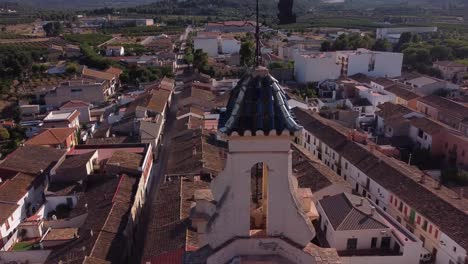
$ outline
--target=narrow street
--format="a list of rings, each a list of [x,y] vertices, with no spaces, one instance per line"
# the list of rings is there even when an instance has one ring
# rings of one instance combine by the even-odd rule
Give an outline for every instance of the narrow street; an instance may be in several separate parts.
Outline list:
[[[164,181],[164,176],[166,172],[166,168],[168,161],[172,135],[176,132],[174,127],[176,120],[176,115],[178,110],[177,103],[177,94],[174,94],[172,100],[170,108],[166,120],[162,134],[162,138],[158,154],[158,158],[154,165],[152,172],[152,180],[149,187],[149,195],[146,201],[141,217],[140,225],[135,236],[135,263],[140,263],[143,256],[146,237],[148,234],[146,231],[150,222],[155,216],[156,212],[152,210],[155,206],[159,187]],[[185,41],[190,30],[189,26],[181,37],[182,43],[181,45],[185,45]],[[176,73],[176,78],[183,74],[181,70],[180,72]],[[177,68],[181,65],[178,63]]]

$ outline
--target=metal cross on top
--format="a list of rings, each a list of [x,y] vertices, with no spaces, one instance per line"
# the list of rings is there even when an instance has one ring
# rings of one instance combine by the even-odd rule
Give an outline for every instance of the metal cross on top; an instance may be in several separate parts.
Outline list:
[[[293,12],[293,4],[294,0],[279,0],[278,7],[278,14],[279,24],[290,24],[296,22],[296,16]],[[256,0],[256,31],[255,36],[256,40],[255,63],[257,67],[261,64],[261,58],[262,60],[261,53],[260,36],[259,13],[259,0]]]

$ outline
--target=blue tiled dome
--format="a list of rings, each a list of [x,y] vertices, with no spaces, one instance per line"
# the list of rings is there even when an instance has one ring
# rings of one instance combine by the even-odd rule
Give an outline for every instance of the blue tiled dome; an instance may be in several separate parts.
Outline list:
[[[301,128],[294,119],[290,111],[285,94],[281,87],[275,79],[268,74],[248,74],[240,80],[236,87],[231,92],[226,111],[221,116],[219,126],[221,132],[230,135],[233,131],[243,135],[245,131],[251,131],[252,135],[257,131],[262,131],[268,135],[273,129],[279,134],[286,129],[292,133],[297,131]]]

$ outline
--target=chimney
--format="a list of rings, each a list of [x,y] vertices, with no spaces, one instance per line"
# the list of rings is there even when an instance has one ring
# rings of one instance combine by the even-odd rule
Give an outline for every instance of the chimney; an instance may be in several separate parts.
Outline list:
[[[459,191],[459,195],[458,199],[463,199],[464,195],[464,188],[460,188]]]
[[[362,198],[361,196],[359,206],[363,206],[364,200],[363,196]]]
[[[371,206],[370,209],[370,215],[373,216],[374,216],[376,208],[373,206]]]
[[[426,183],[425,182],[425,179],[426,175],[424,173],[421,175],[420,182],[422,184]]]

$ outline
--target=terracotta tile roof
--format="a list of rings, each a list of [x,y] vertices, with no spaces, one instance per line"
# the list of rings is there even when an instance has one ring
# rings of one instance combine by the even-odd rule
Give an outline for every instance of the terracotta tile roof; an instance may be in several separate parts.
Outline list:
[[[415,117],[408,120],[410,120],[410,124],[417,128],[418,128],[431,135],[433,135],[438,134],[442,132],[447,131],[447,127],[444,126],[434,121],[424,117],[422,118]]]
[[[39,134],[37,135],[25,142],[26,145],[44,145],[42,146],[51,145],[59,145],[65,143],[67,139],[75,133],[75,129],[73,128],[51,128],[43,131]]]
[[[396,104],[394,104],[390,102],[386,102],[376,107],[379,109],[375,114],[385,120],[398,116],[402,116],[410,113],[414,111],[402,105]]]
[[[143,159],[143,156],[140,154],[124,151],[115,151],[112,155],[107,161],[106,165],[113,165],[117,166],[126,170],[135,171],[137,171],[140,166]]]
[[[14,212],[20,206],[17,204],[0,202],[0,224],[3,224]]]
[[[338,131],[329,125],[327,121],[323,120],[318,115],[314,115],[314,118],[311,118],[311,113],[308,112],[299,108],[294,108],[292,111],[298,122],[300,124],[308,131],[316,136],[322,140],[326,144],[332,148],[336,148],[345,143],[347,138],[343,136],[342,132]]]
[[[321,162],[322,161],[317,160],[309,153],[305,149],[298,145],[292,143],[292,163],[293,175],[298,179],[298,183],[300,188],[309,188],[314,194],[332,185],[341,186],[349,191],[351,189],[348,183],[340,176],[339,176],[332,170]]]
[[[91,152],[78,155],[74,155],[68,156],[66,158],[62,163],[57,169],[57,173],[60,173],[60,171],[75,170],[82,169],[91,159],[94,155],[95,155],[96,151],[91,151]]]
[[[204,115],[204,111],[201,109],[197,107],[190,106],[186,106],[178,111],[176,115],[178,117],[191,113],[195,115],[197,115],[203,117]]]
[[[185,251],[184,248],[180,248],[175,250],[166,252],[156,256],[146,259],[145,263],[158,264],[178,264],[183,263]]]
[[[136,178],[125,175],[122,175],[112,200],[113,205],[101,230],[97,235],[96,241],[90,255],[93,257],[109,261],[112,263],[116,263],[120,261],[122,255],[125,251],[127,237],[124,235],[124,231],[128,222],[129,215],[138,182]]]
[[[385,89],[387,91],[394,94],[399,97],[402,98],[407,101],[419,98],[420,96],[417,94],[408,89],[404,88],[406,87],[406,85],[398,83]]]
[[[18,208],[18,204],[17,204],[28,191],[33,184],[36,179],[34,175],[22,173],[17,173],[14,177],[5,181],[0,187],[0,223],[4,223],[7,218]]]
[[[200,129],[203,125],[203,119],[193,116],[188,116],[183,118],[182,118],[175,121],[175,126],[174,124],[175,130],[176,131],[182,131],[189,130]]]
[[[361,198],[357,196],[345,193],[335,195],[323,198],[319,202],[323,209],[327,217],[335,230],[347,231],[350,230],[359,230],[382,229],[387,229],[388,227],[383,219],[376,213],[372,216],[371,209],[371,205],[367,199],[362,200],[362,205],[360,204]]]
[[[418,99],[420,102],[431,106],[438,109],[440,111],[446,111],[458,117],[463,119],[468,117],[468,108],[464,105],[448,99],[435,95],[429,95]]]
[[[54,229],[50,229],[50,230],[42,240],[43,241],[54,241],[69,240],[77,238],[78,232],[78,228],[52,228]]]
[[[181,220],[181,183],[177,178],[174,181],[166,182],[159,187],[155,202],[151,204],[152,210],[150,210],[148,219],[151,219],[147,226],[143,254],[143,261],[147,261],[155,257],[182,249],[185,249],[186,241],[186,230],[187,226],[183,218]]]
[[[72,211],[76,216],[85,213],[89,213],[84,223],[80,228],[79,238],[71,244],[67,244],[62,247],[57,248],[50,254],[46,263],[57,263],[61,260],[66,260],[70,263],[83,263],[86,256],[90,257],[87,263],[119,263],[123,256],[128,238],[124,234],[124,230],[127,226],[129,219],[129,214],[135,194],[138,182],[138,178],[125,175],[118,177],[103,177],[101,174],[88,177],[86,188],[77,194],[78,198],[77,206]]]
[[[216,140],[213,135],[206,134],[199,130],[190,130],[180,133],[173,138],[173,142],[170,149],[167,167],[167,174],[179,174],[202,173],[200,172],[217,174],[224,169],[225,161],[225,152],[226,148],[225,144]]]
[[[437,226],[446,234],[464,248],[468,250],[468,229],[465,228],[468,224],[468,201],[465,199],[459,199],[456,193],[443,186],[439,189],[432,188],[436,185],[430,177],[426,177],[426,184],[420,184],[419,181],[422,173],[419,169],[410,166],[405,163],[381,154],[377,151],[372,152],[358,143],[347,140],[345,134],[338,133],[334,135],[336,141],[347,141],[335,150],[345,159],[354,165],[363,173],[376,182],[381,186],[401,199],[412,208],[432,222]],[[310,123],[320,121],[317,116],[310,113],[308,119],[305,120]],[[336,130],[340,130],[340,126],[334,126]],[[320,140],[323,135],[317,134]],[[306,113],[308,111],[300,110]]]
[[[107,73],[113,74],[117,79],[123,72],[124,71],[118,68],[112,67],[111,67],[107,69],[104,71]]]
[[[187,88],[182,91],[182,93],[180,93],[179,97],[184,99],[189,98],[194,98],[202,101],[206,101],[208,102],[212,101],[216,99],[216,96],[210,91],[208,91],[201,89],[193,87],[189,88]]]
[[[71,100],[69,101],[64,103],[60,108],[72,108],[89,107],[90,105],[90,104],[86,102],[78,100]]]
[[[29,189],[34,181],[36,177],[33,175],[19,172],[13,178],[6,180],[5,183],[0,186],[0,201],[5,202],[17,203],[26,193]]]
[[[372,81],[376,83],[385,87],[387,87],[391,86],[395,84],[395,82],[389,79],[380,77],[378,78],[377,78],[373,80]]]
[[[46,171],[54,165],[61,159],[65,157],[66,151],[53,148],[40,146],[30,145],[26,145],[19,148],[5,158],[0,164],[0,168],[15,171],[34,174],[38,174],[42,171]]]
[[[152,96],[147,105],[147,108],[157,113],[163,113],[166,108],[167,104],[172,93],[173,92],[161,89],[153,92]]]
[[[111,81],[115,79],[115,74],[101,71],[93,70],[88,68],[84,68],[82,74],[82,75],[86,77],[100,79],[104,80]]]
[[[165,77],[161,80],[159,87],[161,89],[173,92],[175,88],[175,81],[176,80]]]
[[[350,79],[360,83],[366,84],[370,84],[371,80],[372,81],[374,80],[372,79],[366,75],[361,73],[357,73],[357,74],[352,75],[348,77]]]

